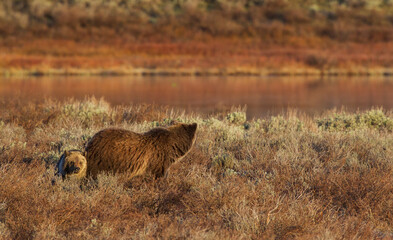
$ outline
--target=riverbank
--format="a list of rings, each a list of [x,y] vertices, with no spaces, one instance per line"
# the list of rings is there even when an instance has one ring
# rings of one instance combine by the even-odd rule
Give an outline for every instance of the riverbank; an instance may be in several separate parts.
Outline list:
[[[272,0],[266,1],[218,1],[214,0],[182,1],[88,1],[84,0],[66,1],[49,1],[5,0],[0,3],[0,76],[79,75],[256,75],[260,76],[275,75],[351,75],[393,75],[393,4],[388,1],[299,1]]]
[[[393,62],[393,43],[370,43],[366,44],[354,43],[332,43],[319,46],[266,44],[262,41],[254,39],[215,39],[180,41],[129,41],[125,39],[111,40],[85,40],[34,38],[27,40],[20,38],[8,38],[0,41],[0,75],[5,76],[77,75],[180,75],[205,75],[253,75],[258,76],[281,75],[308,75],[345,76],[368,75],[374,76],[393,75],[393,69],[390,63]]]

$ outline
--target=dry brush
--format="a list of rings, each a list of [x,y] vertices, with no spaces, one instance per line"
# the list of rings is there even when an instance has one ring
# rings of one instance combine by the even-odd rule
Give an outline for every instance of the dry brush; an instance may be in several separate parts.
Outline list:
[[[273,116],[263,119],[247,119],[243,110],[239,109],[213,116],[204,116],[173,111],[163,108],[145,105],[114,107],[102,100],[88,99],[84,101],[49,101],[25,105],[1,101],[0,125],[0,236],[4,239],[122,239],[139,238],[244,239],[338,239],[369,238],[387,239],[393,236],[393,112],[379,109],[353,113],[336,111],[327,112],[320,116],[307,116],[293,112],[282,116]],[[125,183],[117,175],[103,174],[96,180],[89,180],[81,185],[72,181],[59,181],[52,186],[55,163],[65,149],[82,148],[94,133],[105,127],[114,126],[140,132],[159,126],[169,126],[174,120],[182,122],[198,122],[198,130],[196,144],[191,152],[181,161],[173,165],[166,177],[157,179],[136,179]]]

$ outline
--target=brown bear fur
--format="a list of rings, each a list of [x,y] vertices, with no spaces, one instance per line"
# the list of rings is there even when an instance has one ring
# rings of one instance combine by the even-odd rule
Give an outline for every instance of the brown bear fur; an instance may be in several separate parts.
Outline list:
[[[57,169],[57,175],[62,176],[64,180],[65,179],[75,179],[79,180],[84,178],[86,177],[87,165],[87,161],[84,155],[85,154],[78,150],[68,150],[70,151],[65,151],[60,158],[58,162],[56,167]]]
[[[86,157],[88,162],[87,169],[87,175],[95,178],[101,171],[108,171],[114,173],[125,173],[128,179],[140,175],[151,175],[157,178],[163,176],[171,164],[185,156],[190,150],[195,141],[195,135],[197,127],[196,123],[193,124],[179,124],[166,128],[156,128],[142,134],[122,129],[114,129],[116,128],[105,129],[95,134],[86,147]]]

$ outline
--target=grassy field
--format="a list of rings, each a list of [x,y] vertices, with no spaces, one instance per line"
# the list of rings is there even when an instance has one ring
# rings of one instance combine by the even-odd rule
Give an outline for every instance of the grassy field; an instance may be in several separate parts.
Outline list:
[[[193,1],[179,0],[150,0],[134,1],[128,0],[98,1],[80,0],[4,0],[0,4],[0,75],[7,75],[97,75],[120,74],[142,75],[146,74],[199,75],[379,75],[392,75],[393,47],[393,3],[389,0],[364,1],[360,0],[265,0],[197,0]]]
[[[359,112],[331,111],[312,117],[293,111],[281,116],[274,116],[263,119],[247,119],[243,109],[235,109],[212,116],[188,114],[149,105],[111,106],[105,101],[92,98],[84,101],[72,101],[60,102],[49,100],[43,103],[0,102],[0,239],[149,239],[153,238],[174,239],[355,239],[391,239],[393,235],[393,112],[380,109]],[[67,181],[59,181],[53,186],[54,164],[65,149],[82,149],[93,134],[102,128],[114,126],[142,132],[157,126],[169,126],[173,120],[199,123],[196,144],[186,158],[171,167],[167,177],[156,180],[139,178],[125,183],[117,176],[101,174],[96,181],[90,180],[83,184]]]

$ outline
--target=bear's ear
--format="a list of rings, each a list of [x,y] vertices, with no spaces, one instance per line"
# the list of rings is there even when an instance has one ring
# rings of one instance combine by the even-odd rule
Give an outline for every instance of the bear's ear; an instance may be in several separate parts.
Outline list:
[[[64,154],[62,154],[56,165],[55,169],[56,171],[55,175],[60,175],[58,176],[62,175],[63,168],[65,163],[66,153],[68,151],[65,151]]]
[[[86,157],[86,151],[83,151],[81,152],[84,157]]]
[[[197,127],[197,123],[192,123],[193,124],[189,124],[187,127],[187,132],[188,132],[190,136],[194,137],[194,136],[196,132]]]
[[[70,152],[66,150],[64,152],[64,156],[66,157],[70,155]]]

